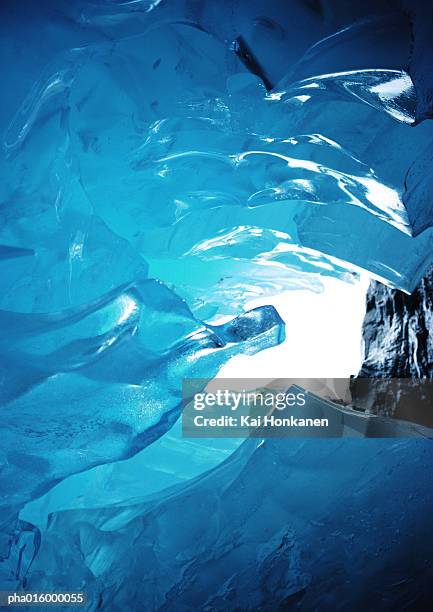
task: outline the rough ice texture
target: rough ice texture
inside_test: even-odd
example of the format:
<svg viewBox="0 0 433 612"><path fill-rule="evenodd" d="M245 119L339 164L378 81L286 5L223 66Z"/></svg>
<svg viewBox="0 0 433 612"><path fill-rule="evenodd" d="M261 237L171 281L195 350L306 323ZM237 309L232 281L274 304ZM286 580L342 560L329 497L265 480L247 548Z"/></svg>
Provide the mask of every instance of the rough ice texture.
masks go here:
<svg viewBox="0 0 433 612"><path fill-rule="evenodd" d="M427 559L432 544L425 525L431 513L430 446L420 441L366 446L354 444L245 444L239 449L198 446L195 470L185 459L192 447L179 442L180 383L184 376L211 377L232 354L254 352L281 342L283 323L271 307L242 312L247 300L291 288L321 289L320 275L333 275L349 281L360 267L398 288L413 290L432 262L431 183L431 20L423 2L380 2L186 1L49 0L21 3L5 0L0 6L0 62L8 77L0 113L3 147L0 159L0 393L2 450L0 470L0 587L26 586L38 590L89 589L89 609L140 609L146 599L157 608L216 609L301 606L305 609L370 606L376 601L385 609L426 603L432 574ZM46 513L63 505L72 509L52 515L47 529ZM403 493L392 507L386 505L396 491ZM125 501L133 494L141 499L135 504ZM126 459L111 471L105 465ZM221 314L228 323L214 325Z"/></svg>
<svg viewBox="0 0 433 612"><path fill-rule="evenodd" d="M112 508L67 511L53 514L40 552L28 578L28 588L54 588L60 591L70 586L72 574L77 584L88 590L92 603L89 610L140 610L143 600L151 610L300 610L429 609L433 574L431 555L432 470L433 448L430 440L404 441L320 441L289 442L282 440L260 442L248 440L221 466L184 486L168 489L158 497ZM64 563L63 550L68 550L68 565Z"/></svg>

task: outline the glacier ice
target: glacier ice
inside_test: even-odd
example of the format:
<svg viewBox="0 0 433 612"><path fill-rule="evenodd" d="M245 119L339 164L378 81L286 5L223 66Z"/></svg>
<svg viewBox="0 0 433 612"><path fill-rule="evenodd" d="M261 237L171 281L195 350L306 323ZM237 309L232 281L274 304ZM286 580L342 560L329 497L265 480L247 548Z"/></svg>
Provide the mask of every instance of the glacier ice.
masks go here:
<svg viewBox="0 0 433 612"><path fill-rule="evenodd" d="M278 291L307 268L339 276L360 267L405 290L413 289L430 262L431 228L417 221L417 183L412 178L404 189L405 176L413 159L411 178L431 139L431 126L426 123L410 129L403 122L416 120L416 94L409 74L401 69L340 70L296 80L289 72L270 94L217 37L194 23L175 19L151 23L144 33L63 51L50 63L6 130L2 199L14 203L1 240L12 247L38 248L39 266L52 265L43 249L54 239L72 276L80 277L86 267L81 254L87 243L95 240L97 222L148 263L150 274L176 285L178 292L194 305L203 294L209 303L206 313L228 309L225 293L214 279L235 276L239 293L249 288L242 265L243 261L265 291ZM22 221L39 232L27 236ZM227 258L235 260L240 270L227 266ZM364 231L372 237L367 245L361 238ZM60 290L52 288L53 299L59 299ZM62 300L77 299L72 290ZM193 53L191 49L206 49L205 54ZM47 200L56 203L52 208L43 205ZM210 273L213 277L210 287L205 280ZM263 233L265 244L255 238ZM169 79L170 95L164 93ZM373 146L378 137L382 146Z"/></svg>
<svg viewBox="0 0 433 612"><path fill-rule="evenodd" d="M297 609L425 606L429 602L432 546L427 524L432 502L430 442L278 441L189 445L179 438L180 382L186 376L211 378L232 354L256 352L283 340L283 322L272 307L243 310L250 299L299 288L320 291L323 274L351 281L361 269L392 288L373 285L372 293L385 296L369 340L365 368L379 375L394 372L398 342L408 329L406 313L416 318L407 345L410 354L404 374L415 372L417 325L427 327L429 303L414 304L395 290L414 291L432 263L431 155L432 129L432 14L428 3L409 0L364 2L253 0L195 0L47 0L22 4L6 0L0 8L0 62L8 79L1 106L0 204L0 390L2 443L0 465L0 573L2 585L40 590L87 588L90 609L139 609L144 597L152 609L274 609L278 605ZM390 323L395 300L407 304L394 320L397 340L384 356L376 332ZM421 366L427 374L431 365L428 342Z"/></svg>
<svg viewBox="0 0 433 612"><path fill-rule="evenodd" d="M1 462L1 510L9 522L3 527L11 533L15 530L18 512L27 501L39 496L67 476L106 462L128 458L164 434L178 418L181 408L181 381L186 377L213 376L227 359L240 351L247 354L281 342L283 338L283 323L273 307L261 307L240 314L238 318L221 325L206 325L196 319L183 301L160 282L145 279L140 285L126 286L92 304L50 315L0 312L2 360L7 366L2 378L1 400L3 408ZM17 579L7 566L2 578ZM1 553L6 556L11 544L10 538Z"/></svg>
<svg viewBox="0 0 433 612"><path fill-rule="evenodd" d="M287 444L287 440L248 440L220 466L189 483L168 488L156 498L99 509L69 510L53 514L39 555L28 579L28 588L49 587L61 591L71 585L70 571L74 576L76 585L85 586L94 604L88 609L140 609L140 601L155 610L238 610L311 609L340 610L368 608L387 609L404 606L426 610L430 602L432 569L428 560L431 553L430 514L432 507L431 441L346 441L305 441ZM66 547L68 551L68 568L62 569L61 552Z"/></svg>

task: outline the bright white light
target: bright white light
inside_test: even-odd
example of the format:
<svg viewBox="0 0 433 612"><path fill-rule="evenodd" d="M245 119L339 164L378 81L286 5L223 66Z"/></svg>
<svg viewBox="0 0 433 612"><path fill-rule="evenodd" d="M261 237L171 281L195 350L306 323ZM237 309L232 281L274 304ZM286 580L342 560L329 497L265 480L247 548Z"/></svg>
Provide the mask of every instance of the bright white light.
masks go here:
<svg viewBox="0 0 433 612"><path fill-rule="evenodd" d="M358 373L362 359L362 323L365 312L365 295L369 280L364 277L358 282L351 284L332 278L323 278L324 291L318 294L308 291L291 290L273 298L263 298L252 301L247 304L248 309L261 305L272 303L277 309L286 324L286 339L283 344L252 356L235 356L220 371L217 377L234 378L329 378L346 377Z"/></svg>

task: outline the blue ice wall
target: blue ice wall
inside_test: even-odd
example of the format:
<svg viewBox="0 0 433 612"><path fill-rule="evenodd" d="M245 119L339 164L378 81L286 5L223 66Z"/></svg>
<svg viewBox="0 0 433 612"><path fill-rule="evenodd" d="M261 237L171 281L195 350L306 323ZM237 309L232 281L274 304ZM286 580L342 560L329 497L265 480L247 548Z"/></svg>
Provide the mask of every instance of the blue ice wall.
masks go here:
<svg viewBox="0 0 433 612"><path fill-rule="evenodd" d="M431 598L432 562L431 518L433 477L430 469L433 456L431 440L402 441L376 440L328 440L293 442L269 439L263 442L248 440L220 466L185 485L169 488L156 497L99 509L64 511L53 515L37 559L28 578L28 588L53 588L58 591L67 590L73 574L76 584L86 585L92 601L91 609L119 610L148 608L158 610L275 610L280 606L290 610L356 610L429 609ZM69 550L67 568L63 560L64 550Z"/></svg>
<svg viewBox="0 0 433 612"><path fill-rule="evenodd" d="M0 364L1 444L0 459L0 579L3 588L84 589L89 592L88 609L140 609L144 597L152 609L275 609L279 606L334 610L377 605L379 610L427 603L430 593L432 540L426 525L432 506L429 442L330 442L242 444L188 444L179 437L180 385L185 376L212 377L232 354L255 352L282 342L283 322L271 306L244 312L247 300L297 287L320 291L322 274L352 280L360 268L392 286L411 291L432 262L431 196L432 88L431 8L425 2L368 2L133 0L3 1L0 8L0 60L5 83L0 111Z"/></svg>

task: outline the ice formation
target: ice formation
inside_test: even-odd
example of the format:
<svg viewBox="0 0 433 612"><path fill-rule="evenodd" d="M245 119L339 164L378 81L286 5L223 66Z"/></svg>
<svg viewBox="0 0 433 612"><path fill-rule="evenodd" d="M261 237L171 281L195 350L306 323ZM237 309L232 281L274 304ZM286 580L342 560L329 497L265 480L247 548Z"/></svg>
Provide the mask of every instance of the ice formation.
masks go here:
<svg viewBox="0 0 433 612"><path fill-rule="evenodd" d="M71 510L54 514L28 581L29 589L54 587L56 591L67 590L73 574L77 585L85 584L92 602L90 609L141 609L140 601L153 610L274 610L279 608L311 610L386 609L406 608L427 610L431 602L431 520L430 516L433 479L431 469L433 448L430 440L401 441L373 440L352 440L350 445L339 440L292 442L269 439L263 442L248 440L221 465L186 485L166 489L159 497L98 509ZM63 560L64 549L69 550L67 567Z"/></svg>
<svg viewBox="0 0 433 612"><path fill-rule="evenodd" d="M371 291L414 291L432 263L432 15L427 2L400 0L391 8L388 2L195 0L48 0L2 3L0 57L8 81L0 115L4 143L0 160L0 392L2 445L0 471L0 589L87 590L89 610L140 610L145 599L150 609L349 609L424 606L431 600L431 536L427 528L433 502L430 440L361 442L357 441L255 442L209 446L179 441L180 383L187 376L211 378L233 353L254 353L282 341L284 324L272 306L243 311L248 300L293 288L321 289L321 275L333 275L350 282L360 269L393 288ZM398 341L385 356L374 335L366 348L369 373L394 375ZM422 373L430 375L431 361L428 347ZM184 458L194 451L196 466ZM414 374L415 360L403 374ZM424 303L417 321L427 317Z"/></svg>

